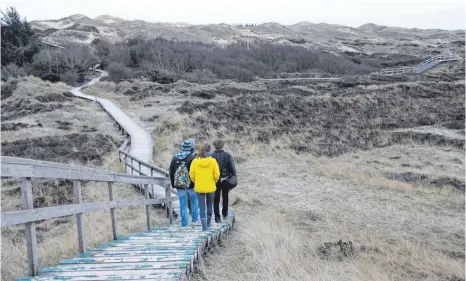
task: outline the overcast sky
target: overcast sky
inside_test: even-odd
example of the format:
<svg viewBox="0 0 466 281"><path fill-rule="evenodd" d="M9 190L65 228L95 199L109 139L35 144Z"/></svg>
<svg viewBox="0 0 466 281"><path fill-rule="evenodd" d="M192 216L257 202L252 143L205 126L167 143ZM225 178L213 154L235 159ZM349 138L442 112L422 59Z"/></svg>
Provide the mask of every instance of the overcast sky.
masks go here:
<svg viewBox="0 0 466 281"><path fill-rule="evenodd" d="M462 0L451 1L395 0L390 1L376 0L362 1L340 0L317 1L309 0L232 0L228 1L220 0L125 0L23 0L9 1L2 1L2 10L7 6L13 6L29 20L48 19L58 19L74 14L82 14L92 17L100 15L110 15L130 20L139 19L155 22L184 22L192 24L225 23L261 23L274 21L283 24L292 24L302 21L308 21L314 23L326 23L346 25L356 27L368 22L383 25L406 27L453 29L465 29L466 6Z"/></svg>

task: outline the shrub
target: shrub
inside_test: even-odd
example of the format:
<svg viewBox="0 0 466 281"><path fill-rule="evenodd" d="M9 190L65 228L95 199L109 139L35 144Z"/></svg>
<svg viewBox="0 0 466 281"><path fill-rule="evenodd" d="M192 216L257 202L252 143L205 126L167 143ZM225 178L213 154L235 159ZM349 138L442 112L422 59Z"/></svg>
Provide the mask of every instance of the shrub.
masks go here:
<svg viewBox="0 0 466 281"><path fill-rule="evenodd" d="M2 80L5 81L7 81L10 77L14 78L24 76L26 75L26 71L24 67L19 67L15 64L12 63L5 66L2 66L1 71Z"/></svg>
<svg viewBox="0 0 466 281"><path fill-rule="evenodd" d="M12 96L13 93L17 86L18 81L13 79L8 82L5 83L1 83L1 100L3 100L11 96Z"/></svg>
<svg viewBox="0 0 466 281"><path fill-rule="evenodd" d="M49 74L42 76L41 79L45 81L49 81L55 83L55 82L59 82L60 80L60 76L56 74L50 73Z"/></svg>
<svg viewBox="0 0 466 281"><path fill-rule="evenodd" d="M117 62L113 62L108 66L108 70L109 78L111 81L118 82L122 80L127 79L131 76L130 75L128 68L122 64Z"/></svg>
<svg viewBox="0 0 466 281"><path fill-rule="evenodd" d="M62 81L69 85L74 86L75 86L76 82L78 81L79 77L78 73L75 71L68 71L66 72L60 76L61 81Z"/></svg>

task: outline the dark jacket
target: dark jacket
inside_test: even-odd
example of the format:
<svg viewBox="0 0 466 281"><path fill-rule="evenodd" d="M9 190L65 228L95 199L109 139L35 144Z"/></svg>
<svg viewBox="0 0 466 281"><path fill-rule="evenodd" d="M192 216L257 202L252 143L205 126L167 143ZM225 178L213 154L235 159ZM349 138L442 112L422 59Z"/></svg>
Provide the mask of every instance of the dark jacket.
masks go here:
<svg viewBox="0 0 466 281"><path fill-rule="evenodd" d="M186 165L189 173L191 164L195 157L196 156L192 153L188 154L187 155L182 153L177 153L172 159L169 170L170 178L172 187L176 188L178 188L174 186L174 177L176 170L176 164L177 160L182 160L186 162ZM194 188L194 183L191 182L189 188L189 189Z"/></svg>
<svg viewBox="0 0 466 281"><path fill-rule="evenodd" d="M221 177L222 178L228 177L233 175L236 176L236 170L233 158L232 157L229 153L222 150L215 150L210 156L216 159L220 169Z"/></svg>

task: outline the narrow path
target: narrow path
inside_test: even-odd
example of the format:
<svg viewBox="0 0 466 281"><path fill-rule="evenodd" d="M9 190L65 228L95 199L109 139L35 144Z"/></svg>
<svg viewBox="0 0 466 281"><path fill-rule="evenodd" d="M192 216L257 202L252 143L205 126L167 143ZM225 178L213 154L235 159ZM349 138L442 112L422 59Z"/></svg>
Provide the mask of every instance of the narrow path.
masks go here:
<svg viewBox="0 0 466 281"><path fill-rule="evenodd" d="M84 94L81 90L83 86L74 88L70 91L75 96L100 103L103 108L130 136L131 140L128 153L138 159L150 164L153 164L153 142L149 133L147 132L135 122L117 106L112 102L106 99L101 98ZM154 194L150 194L155 198L160 198L165 197L165 188L161 186L154 186ZM94 78L85 85L91 85L99 82L101 78L105 77L109 74L106 71L96 70L101 74L100 77ZM179 201L174 201L172 204L174 212L178 213L179 207ZM146 167L141 167L141 171L146 175L150 175L151 173L150 169ZM164 174L156 172L152 176L159 176L163 178ZM125 168L125 172L128 173L130 169ZM152 193L152 189L150 189L150 193Z"/></svg>

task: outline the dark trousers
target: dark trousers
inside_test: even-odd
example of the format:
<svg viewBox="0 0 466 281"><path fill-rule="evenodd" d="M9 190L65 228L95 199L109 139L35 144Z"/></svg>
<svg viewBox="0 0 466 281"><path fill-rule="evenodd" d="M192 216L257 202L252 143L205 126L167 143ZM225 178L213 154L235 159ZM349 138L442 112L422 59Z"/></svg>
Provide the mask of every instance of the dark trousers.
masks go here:
<svg viewBox="0 0 466 281"><path fill-rule="evenodd" d="M217 185L217 187L214 198L214 210L215 218L218 219L220 218L220 213L219 209L220 201L220 197L222 196L223 203L222 210L222 216L225 217L228 215L228 199L229 199L228 195L230 190L229 187L221 186L222 185Z"/></svg>

